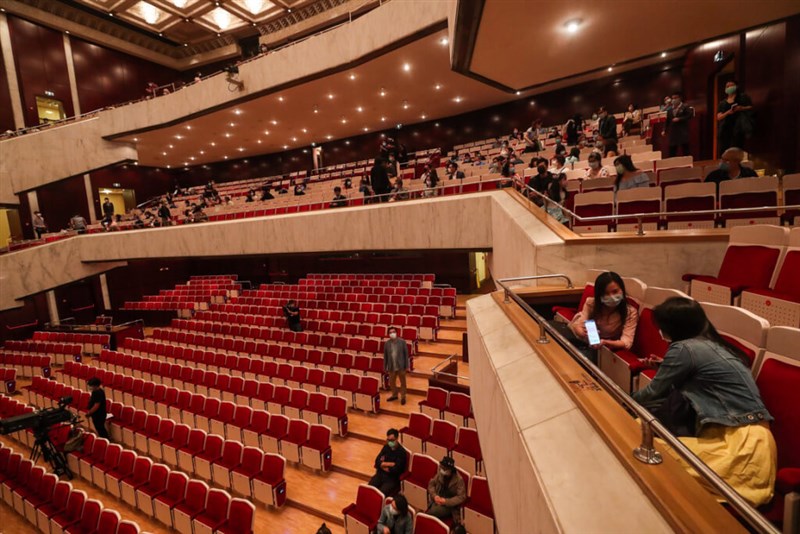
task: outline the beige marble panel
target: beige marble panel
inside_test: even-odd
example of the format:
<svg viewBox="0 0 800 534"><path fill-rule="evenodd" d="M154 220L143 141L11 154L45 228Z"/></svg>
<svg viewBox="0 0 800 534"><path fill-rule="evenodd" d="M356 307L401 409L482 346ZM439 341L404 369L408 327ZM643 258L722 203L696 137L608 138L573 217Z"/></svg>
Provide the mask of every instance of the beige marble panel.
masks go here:
<svg viewBox="0 0 800 534"><path fill-rule="evenodd" d="M488 295L467 301L467 313L473 404L500 533L544 532L669 532L670 528L557 381L493 299Z"/></svg>

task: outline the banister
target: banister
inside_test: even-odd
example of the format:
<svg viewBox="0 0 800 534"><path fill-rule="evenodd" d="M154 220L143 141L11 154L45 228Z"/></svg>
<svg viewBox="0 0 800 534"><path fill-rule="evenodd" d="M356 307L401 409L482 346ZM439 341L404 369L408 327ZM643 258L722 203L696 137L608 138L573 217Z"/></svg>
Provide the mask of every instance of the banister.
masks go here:
<svg viewBox="0 0 800 534"><path fill-rule="evenodd" d="M624 391L589 359L579 351L556 329L508 286L506 282L528 279L529 276L495 280L505 293L506 298L513 300L536 322L540 330L540 344L546 337L545 332L549 333L576 362L588 371L616 401L635 414L641 424L642 443L631 452L635 459L647 464L657 465L663 462L661 455L654 447L654 436L657 435L668 445L712 487L757 533L780 534L780 531L753 507L676 437L647 410ZM534 275L529 279L537 279Z"/></svg>

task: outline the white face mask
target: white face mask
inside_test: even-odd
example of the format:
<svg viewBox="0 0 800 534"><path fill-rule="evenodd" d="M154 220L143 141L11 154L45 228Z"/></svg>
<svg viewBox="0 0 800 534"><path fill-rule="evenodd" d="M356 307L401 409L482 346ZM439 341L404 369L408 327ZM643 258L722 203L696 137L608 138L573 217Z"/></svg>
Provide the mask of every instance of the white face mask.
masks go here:
<svg viewBox="0 0 800 534"><path fill-rule="evenodd" d="M398 515L398 510L391 505L389 507L389 513L392 515Z"/></svg>
<svg viewBox="0 0 800 534"><path fill-rule="evenodd" d="M616 165L615 168L618 175L622 175L625 174L626 170L626 168L622 165Z"/></svg>
<svg viewBox="0 0 800 534"><path fill-rule="evenodd" d="M594 161L590 161L589 163L589 167L593 169L596 169L600 167L600 162Z"/></svg>
<svg viewBox="0 0 800 534"><path fill-rule="evenodd" d="M397 336L396 332L392 332L388 334L391 339L396 339L397 337Z"/></svg>
<svg viewBox="0 0 800 534"><path fill-rule="evenodd" d="M444 477L448 477L450 474L450 472L448 470L440 469L439 472L440 475Z"/></svg>
<svg viewBox="0 0 800 534"><path fill-rule="evenodd" d="M601 300L602 304L608 307L616 307L622 302L623 298L623 294L618 294L614 295L607 295L602 297Z"/></svg>

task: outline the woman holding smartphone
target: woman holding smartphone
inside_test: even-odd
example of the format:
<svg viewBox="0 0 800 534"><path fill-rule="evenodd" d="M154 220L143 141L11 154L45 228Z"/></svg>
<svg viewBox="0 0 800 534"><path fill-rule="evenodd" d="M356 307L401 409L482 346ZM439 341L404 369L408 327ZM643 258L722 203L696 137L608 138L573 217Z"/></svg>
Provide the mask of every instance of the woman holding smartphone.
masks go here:
<svg viewBox="0 0 800 534"><path fill-rule="evenodd" d="M718 150L721 154L730 147L744 148L745 141L752 136L754 128L753 115L753 107L751 99L740 89L734 81L727 81L725 88L725 97L719 102L717 115L718 125Z"/></svg>
<svg viewBox="0 0 800 534"><path fill-rule="evenodd" d="M590 349L587 355L593 362L597 361L597 349L604 346L612 350L631 349L638 321L638 312L634 307L627 303L627 296L622 278L616 272L605 272L598 276L594 284L594 297L587 298L583 308L573 319L569 325L571 331L581 340L587 343ZM597 338L593 335L595 327L597 331ZM590 329L593 339L590 340Z"/></svg>

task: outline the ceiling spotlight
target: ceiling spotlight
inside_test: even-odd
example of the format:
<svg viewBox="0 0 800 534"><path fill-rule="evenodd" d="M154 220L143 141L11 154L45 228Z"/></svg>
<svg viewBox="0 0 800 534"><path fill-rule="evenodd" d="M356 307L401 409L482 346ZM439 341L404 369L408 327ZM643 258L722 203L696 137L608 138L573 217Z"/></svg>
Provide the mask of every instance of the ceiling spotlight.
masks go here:
<svg viewBox="0 0 800 534"><path fill-rule="evenodd" d="M135 137L134 139L133 137L133 141L135 142L138 142L139 140L139 139Z"/></svg>
<svg viewBox="0 0 800 534"><path fill-rule="evenodd" d="M364 127L363 130L364 132L368 132L369 130L369 128L368 127Z"/></svg>
<svg viewBox="0 0 800 534"><path fill-rule="evenodd" d="M363 107L359 106L355 109L359 112L363 112Z"/></svg>
<svg viewBox="0 0 800 534"><path fill-rule="evenodd" d="M158 33L159 37L163 37L163 33L161 32Z"/></svg>
<svg viewBox="0 0 800 534"><path fill-rule="evenodd" d="M200 150L199 152L202 156L203 154L204 156L205 152L204 150Z"/></svg>
<svg viewBox="0 0 800 534"><path fill-rule="evenodd" d="M217 145L216 144L216 143L212 141L211 143L210 143L212 147Z"/></svg>
<svg viewBox="0 0 800 534"><path fill-rule="evenodd" d="M330 92L327 96L328 99L332 100L334 97L335 96L331 93Z"/></svg>
<svg viewBox="0 0 800 534"><path fill-rule="evenodd" d="M386 96L386 92L384 88L381 88L379 93L381 97L385 97Z"/></svg>
<svg viewBox="0 0 800 534"><path fill-rule="evenodd" d="M192 126L187 124L185 127L187 130L191 130L192 128Z"/></svg>
<svg viewBox="0 0 800 534"><path fill-rule="evenodd" d="M295 137L293 137L291 138L292 142L297 142L297 138Z"/></svg>
<svg viewBox="0 0 800 534"><path fill-rule="evenodd" d="M326 135L326 139L329 140L333 139L332 138L332 135Z"/></svg>
<svg viewBox="0 0 800 534"><path fill-rule="evenodd" d="M349 139L348 141L347 139L345 142L346 145L349 145L350 143Z"/></svg>
<svg viewBox="0 0 800 534"><path fill-rule="evenodd" d="M278 99L280 102L284 102L284 98L283 96L279 96Z"/></svg>
<svg viewBox="0 0 800 534"><path fill-rule="evenodd" d="M448 37L442 37L439 41L440 44L444 46L448 44L449 42L449 41Z"/></svg>
<svg viewBox="0 0 800 534"><path fill-rule="evenodd" d="M352 72L349 76L350 81L351 80L355 80L356 79L356 75L353 73Z"/></svg>
<svg viewBox="0 0 800 534"><path fill-rule="evenodd" d="M175 138L179 140L183 138L184 137L178 134L177 135L176 133Z"/></svg>
<svg viewBox="0 0 800 534"><path fill-rule="evenodd" d="M661 58L665 58L667 55L667 53L666 52L662 52L661 54Z"/></svg>
<svg viewBox="0 0 800 534"><path fill-rule="evenodd" d="M319 110L318 106L315 105L313 108L313 112L316 114L320 113L319 112Z"/></svg>
<svg viewBox="0 0 800 534"><path fill-rule="evenodd" d="M521 93L521 91L517 91L516 90L515 95L519 96Z"/></svg>
<svg viewBox="0 0 800 534"><path fill-rule="evenodd" d="M189 157L189 160L194 161L196 158L192 156L193 157Z"/></svg>
<svg viewBox="0 0 800 534"><path fill-rule="evenodd" d="M283 149L285 150L289 148L288 145L283 145Z"/></svg>
<svg viewBox="0 0 800 534"><path fill-rule="evenodd" d="M462 97L458 96L454 98L454 100L456 103L460 103L462 101Z"/></svg>
<svg viewBox="0 0 800 534"><path fill-rule="evenodd" d="M441 84L436 84L435 87L436 90L440 90L442 88Z"/></svg>
<svg viewBox="0 0 800 534"><path fill-rule="evenodd" d="M289 7L287 10L287 13L291 13L292 11L291 7L290 9Z"/></svg>
<svg viewBox="0 0 800 534"><path fill-rule="evenodd" d="M189 165L188 162L184 162L183 165L184 167L185 165L185 167Z"/></svg>
<svg viewBox="0 0 800 534"><path fill-rule="evenodd" d="M238 109L235 109L234 112L236 115L240 115L242 114L242 110Z"/></svg>
<svg viewBox="0 0 800 534"><path fill-rule="evenodd" d="M312 142L311 145L312 147L316 147L316 143L314 142Z"/></svg>
<svg viewBox="0 0 800 534"><path fill-rule="evenodd" d="M245 149L242 147L238 147L237 149L239 152L243 152Z"/></svg>
<svg viewBox="0 0 800 534"><path fill-rule="evenodd" d="M171 149L174 148L174 145L170 144L167 146Z"/></svg>
<svg viewBox="0 0 800 534"><path fill-rule="evenodd" d="M65 34L69 35L70 33L70 31L69 30L65 30ZM5 12L5 9L1 10L4 12Z"/></svg>
<svg viewBox="0 0 800 534"><path fill-rule="evenodd" d="M274 120L274 119L270 121L272 125L276 125L278 124L277 120Z"/></svg>
<svg viewBox="0 0 800 534"><path fill-rule="evenodd" d="M262 144L262 140L258 139L257 142L258 144Z"/></svg>
<svg viewBox="0 0 800 534"><path fill-rule="evenodd" d="M188 43L184 43L183 45L184 47L188 47Z"/></svg>
<svg viewBox="0 0 800 534"><path fill-rule="evenodd" d="M228 158L227 154L226 156L225 154L224 159L227 160Z"/></svg>
<svg viewBox="0 0 800 534"><path fill-rule="evenodd" d="M306 133L308 132L306 128L302 128L302 133Z"/></svg>
<svg viewBox="0 0 800 534"><path fill-rule="evenodd" d="M381 122L385 122L386 121L386 117L381 117Z"/></svg>
<svg viewBox="0 0 800 534"><path fill-rule="evenodd" d="M230 138L231 136L231 134L230 133L226 133L223 135L227 138Z"/></svg>
<svg viewBox="0 0 800 534"><path fill-rule="evenodd" d="M170 169L171 167L171 165L167 165L166 168Z"/></svg>
<svg viewBox="0 0 800 534"><path fill-rule="evenodd" d="M407 109L409 108L409 104L407 100L404 100L402 104L403 105L403 109Z"/></svg>
<svg viewBox="0 0 800 534"><path fill-rule="evenodd" d="M409 63L405 63L403 66L403 70L406 72L410 72L411 68L411 66Z"/></svg>
<svg viewBox="0 0 800 534"><path fill-rule="evenodd" d="M230 127L234 127L237 125L234 122L230 122L229 125Z"/></svg>
<svg viewBox="0 0 800 534"><path fill-rule="evenodd" d="M267 130L263 133L266 135L270 135L270 131Z"/></svg>
<svg viewBox="0 0 800 534"><path fill-rule="evenodd" d="M162 155L165 156L167 155L167 152L162 152Z"/></svg>
<svg viewBox="0 0 800 534"><path fill-rule="evenodd" d="M565 28L567 32L573 34L577 32L580 26L582 21L579 19L573 19L568 21L564 24L564 28Z"/></svg>
<svg viewBox="0 0 800 534"><path fill-rule="evenodd" d="M341 119L341 123L344 124L348 123L347 122L347 119L343 117Z"/></svg>
<svg viewBox="0 0 800 534"><path fill-rule="evenodd" d="M425 120L427 116L424 114L422 114L421 117L422 120Z"/></svg>
<svg viewBox="0 0 800 534"><path fill-rule="evenodd" d="M609 66L607 69L608 72L611 72L613 70L612 66Z"/></svg>

